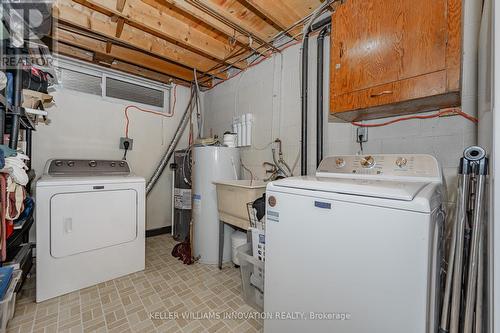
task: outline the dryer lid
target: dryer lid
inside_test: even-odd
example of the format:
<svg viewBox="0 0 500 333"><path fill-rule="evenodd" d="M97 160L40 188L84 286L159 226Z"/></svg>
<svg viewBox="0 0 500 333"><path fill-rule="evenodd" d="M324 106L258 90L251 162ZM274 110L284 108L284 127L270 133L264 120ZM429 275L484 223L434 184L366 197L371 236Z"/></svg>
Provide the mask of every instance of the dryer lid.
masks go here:
<svg viewBox="0 0 500 333"><path fill-rule="evenodd" d="M412 201L415 197L423 188L429 184L428 182L407 182L369 179L329 178L306 176L308 177L288 178L273 182L275 186L280 187L295 188L316 191L327 192L351 195L364 196L396 200Z"/></svg>

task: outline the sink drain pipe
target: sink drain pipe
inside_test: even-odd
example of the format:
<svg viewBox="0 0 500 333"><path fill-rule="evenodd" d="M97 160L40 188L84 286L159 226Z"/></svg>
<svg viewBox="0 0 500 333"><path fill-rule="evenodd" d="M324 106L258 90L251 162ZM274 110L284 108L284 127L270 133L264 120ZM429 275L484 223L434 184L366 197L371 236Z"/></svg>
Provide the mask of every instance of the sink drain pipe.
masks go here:
<svg viewBox="0 0 500 333"><path fill-rule="evenodd" d="M147 183L146 188L146 195L150 195L149 194L159 179L171 158L173 153L176 148L189 121L192 111L193 100L196 94L192 87L191 89L191 94L189 102L180 121L175 133L166 151L158 165L153 174Z"/></svg>

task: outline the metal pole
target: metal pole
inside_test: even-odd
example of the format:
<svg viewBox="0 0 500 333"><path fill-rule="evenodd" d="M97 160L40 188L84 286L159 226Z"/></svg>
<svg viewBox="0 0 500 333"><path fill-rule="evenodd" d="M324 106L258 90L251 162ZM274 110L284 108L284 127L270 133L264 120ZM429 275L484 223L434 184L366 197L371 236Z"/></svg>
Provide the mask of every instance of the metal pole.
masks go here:
<svg viewBox="0 0 500 333"><path fill-rule="evenodd" d="M461 287L462 283L463 252L465 228L467 217L467 211L470 182L470 167L468 161L462 157L460 164L459 171L459 188L456 211L456 230L454 262L452 284L451 307L449 327L449 333L458 333L460 322Z"/></svg>
<svg viewBox="0 0 500 333"><path fill-rule="evenodd" d="M487 161L484 150L478 147L469 147L464 153L465 158L470 157L475 164L477 177L476 190L475 207L472 224L472 237L468 270L468 280L466 288L465 309L463 333L472 333L474 312L477 294L478 263L479 259L480 243L483 220L483 204L485 188L485 184L487 169Z"/></svg>
<svg viewBox="0 0 500 333"><path fill-rule="evenodd" d="M443 300L443 306L441 316L440 329L440 333L444 332L448 332L449 317L450 303L450 299L452 287L452 282L454 266L454 261L456 248L457 238L457 221L454 222L451 243L449 248L448 267L446 274L445 290ZM459 183L458 187L460 193L464 183L463 177L459 177ZM460 212L459 203L457 204L456 211L456 217Z"/></svg>
<svg viewBox="0 0 500 333"><path fill-rule="evenodd" d="M480 236L478 266L477 294L476 306L475 319L475 328L474 333L482 333L483 313L483 300L484 296L483 292L484 284L484 234L485 236L484 230L484 225Z"/></svg>
<svg viewBox="0 0 500 333"><path fill-rule="evenodd" d="M32 130L30 129L26 129L25 134L26 132L26 154L29 158L29 161L28 159L27 164L30 170L32 167L32 145L33 141L32 134Z"/></svg>
<svg viewBox="0 0 500 333"><path fill-rule="evenodd" d="M477 266L478 262L479 243L481 231L481 220L482 204L485 178L483 175L479 175L477 180L476 207L473 218L472 231L472 235L471 252L468 270L468 280L466 294L466 299L464 323L464 333L472 333L473 319L474 309L476 297L476 293L478 270Z"/></svg>
<svg viewBox="0 0 500 333"><path fill-rule="evenodd" d="M14 81L14 105L17 107L21 107L22 103L22 92L23 88L22 83L22 65L21 63L22 49L16 48L14 52L16 59L16 67ZM19 132L20 122L19 118L20 116L17 111L12 115L11 131L10 136L9 147L15 150L17 147Z"/></svg>

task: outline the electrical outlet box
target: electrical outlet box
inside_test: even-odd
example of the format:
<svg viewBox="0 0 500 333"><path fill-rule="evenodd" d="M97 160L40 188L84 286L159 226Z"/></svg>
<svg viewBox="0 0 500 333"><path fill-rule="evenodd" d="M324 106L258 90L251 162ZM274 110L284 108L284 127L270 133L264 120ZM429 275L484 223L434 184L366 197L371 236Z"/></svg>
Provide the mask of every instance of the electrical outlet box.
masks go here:
<svg viewBox="0 0 500 333"><path fill-rule="evenodd" d="M356 133L356 140L358 143L367 142L368 140L368 128L366 127L358 127Z"/></svg>
<svg viewBox="0 0 500 333"><path fill-rule="evenodd" d="M120 140L119 148L123 150L125 150L125 142L128 142L129 144L128 151L132 150L133 146L133 139L124 137L121 137Z"/></svg>

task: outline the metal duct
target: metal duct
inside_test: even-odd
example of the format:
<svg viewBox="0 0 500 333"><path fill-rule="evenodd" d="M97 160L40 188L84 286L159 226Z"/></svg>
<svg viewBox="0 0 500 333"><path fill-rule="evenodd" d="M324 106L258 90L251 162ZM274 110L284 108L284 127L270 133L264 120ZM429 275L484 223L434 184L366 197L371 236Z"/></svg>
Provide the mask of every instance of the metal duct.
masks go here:
<svg viewBox="0 0 500 333"><path fill-rule="evenodd" d="M146 188L146 194L148 195L155 185L162 174L164 170L167 166L170 159L175 150L178 143L183 133L191 115L191 108L193 101L194 97L196 94L192 87L190 99L175 133L162 159L159 163L152 176L147 183Z"/></svg>

